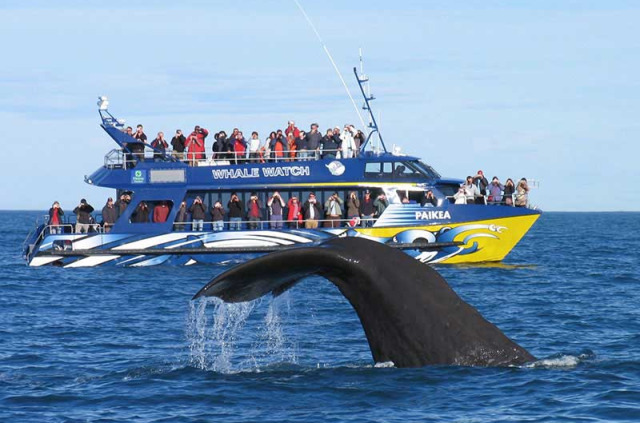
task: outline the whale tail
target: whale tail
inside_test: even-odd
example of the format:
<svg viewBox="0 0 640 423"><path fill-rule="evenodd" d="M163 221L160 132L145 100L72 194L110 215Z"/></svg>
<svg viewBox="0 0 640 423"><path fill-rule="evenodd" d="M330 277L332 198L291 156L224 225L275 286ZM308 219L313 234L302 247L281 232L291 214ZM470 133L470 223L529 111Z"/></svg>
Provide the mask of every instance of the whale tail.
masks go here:
<svg viewBox="0 0 640 423"><path fill-rule="evenodd" d="M349 237L332 239L318 246L305 248L295 248L272 253L239 265L219 275L200 290L194 297L215 296L227 302L251 301L267 294L279 295L308 275L320 275L334 283L354 308L361 322L375 362L379 363L391 361L398 367L417 367L434 364L478 366L498 366L517 365L536 360L530 353L508 338L494 325L482 317L478 311L460 298L449 286L439 273L402 252L379 243L362 238Z"/></svg>

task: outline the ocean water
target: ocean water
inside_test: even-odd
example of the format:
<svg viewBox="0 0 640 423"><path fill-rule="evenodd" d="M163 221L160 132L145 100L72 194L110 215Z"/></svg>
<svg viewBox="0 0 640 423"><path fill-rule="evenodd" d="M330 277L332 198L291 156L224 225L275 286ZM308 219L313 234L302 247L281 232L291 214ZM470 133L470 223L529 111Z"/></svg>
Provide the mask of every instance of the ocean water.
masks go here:
<svg viewBox="0 0 640 423"><path fill-rule="evenodd" d="M581 422L640 421L640 213L545 213L502 265L436 267L459 294L510 337L541 359L532 365L514 368L476 368L439 366L411 369L374 366L364 334L354 311L333 285L321 278L309 278L276 299L266 298L247 304L225 305L213 300L193 302L189 299L225 266L67 269L25 267L19 250L37 212L0 212L0 422L280 422L405 421L478 422Z"/></svg>

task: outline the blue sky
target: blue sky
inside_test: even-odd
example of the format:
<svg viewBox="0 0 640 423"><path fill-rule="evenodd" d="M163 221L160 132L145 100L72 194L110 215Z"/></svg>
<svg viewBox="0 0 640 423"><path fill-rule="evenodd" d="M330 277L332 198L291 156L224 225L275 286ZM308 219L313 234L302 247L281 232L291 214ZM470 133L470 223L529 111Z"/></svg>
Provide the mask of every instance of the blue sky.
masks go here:
<svg viewBox="0 0 640 423"><path fill-rule="evenodd" d="M532 194L532 201L546 210L640 210L638 151L640 96L640 3L617 1L331 1L315 2L300 0L321 34L355 95L357 88L350 69L358 64L358 48L362 47L385 142L401 146L404 152L421 156L444 175L461 178L482 168L488 176L536 179L541 185ZM98 95L109 95L111 111L131 124L143 123L149 136L161 130L169 134L199 124L213 131L241 128L246 133L256 129L262 136L294 119L302 128L317 120L322 128L359 121L321 46L293 0L221 2L215 1L107 1L3 1L0 5L0 52L4 64L0 69L0 115L4 153L0 168L2 209L47 209L55 199L70 210L83 197L99 207L112 192L84 184L83 177L102 165L104 154L116 145L100 130L96 102Z"/></svg>

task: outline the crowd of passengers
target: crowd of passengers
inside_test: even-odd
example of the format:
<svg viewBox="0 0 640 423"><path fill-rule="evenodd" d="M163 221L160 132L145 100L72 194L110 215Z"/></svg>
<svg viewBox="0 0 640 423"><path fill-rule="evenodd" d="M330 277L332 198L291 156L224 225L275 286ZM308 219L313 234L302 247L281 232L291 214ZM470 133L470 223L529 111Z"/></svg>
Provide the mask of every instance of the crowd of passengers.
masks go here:
<svg viewBox="0 0 640 423"><path fill-rule="evenodd" d="M179 206L174 225L176 230L184 230L189 227L195 231L204 231L204 222L211 222L213 231L231 230L241 230L245 221L249 229L262 229L265 221L271 229L281 229L285 227L314 229L320 226L335 228L342 225L370 227L390 204L383 192L374 199L370 190L366 190L361 199L355 191L350 191L345 199L341 198L336 191L322 204L312 191L304 203L296 196L286 199L277 191L273 192L264 205L256 193L252 193L248 201L244 204L234 192L225 208L219 200L208 210L199 195L189 206L185 200ZM503 185L495 175L489 183L481 170L474 176L469 176L450 199L456 204L485 204L527 207L529 189L526 178L522 178L516 186L510 177ZM130 193L123 193L115 203L110 196L101 211L102 222L97 223L92 214L95 209L83 198L73 211L76 216L75 233L97 232L101 229L109 233L117 219L125 212L131 201ZM165 223L171 210L170 202L160 201L151 207L143 200L136 207L130 218L132 223ZM64 212L57 200L49 210L50 233L64 233ZM439 200L429 189L420 200L420 206L438 206ZM402 195L401 203L410 203L408 197Z"/></svg>
<svg viewBox="0 0 640 423"><path fill-rule="evenodd" d="M191 230L203 231L205 221L210 221L214 231L223 231L226 223L229 230L241 230L243 221L247 223L248 230L263 229L266 222L271 229L296 228L314 229L320 227L337 228L343 225L369 227L373 226L375 219L381 215L389 204L383 192L374 199L370 191L366 190L363 197L359 198L355 191L349 192L347 198L341 198L336 191L323 203L316 198L315 192L309 193L308 198L303 202L296 196L286 199L276 190L266 201L266 209L256 193L252 193L246 203L242 202L237 194L233 193L225 208L219 200L208 211L201 198L197 197L189 207L184 200L181 204L176 217L175 230L183 230L189 226L189 214Z"/></svg>
<svg viewBox="0 0 640 423"><path fill-rule="evenodd" d="M493 176L490 184L484 175L482 170L479 170L475 176L467 176L465 182L461 184L457 192L451 197L455 204L479 204L502 205L520 207L527 207L528 203L528 193L530 189L526 178L521 178L516 186L510 177L503 185L497 176Z"/></svg>
<svg viewBox="0 0 640 423"><path fill-rule="evenodd" d="M311 124L308 132L299 129L293 121L289 121L285 130L272 131L264 141L260 140L258 132L253 131L248 140L238 128L234 128L229 136L225 131L220 131L213 136L211 160L228 161L232 163L255 162L307 160L357 157L366 137L362 131L349 124L344 125L343 129L337 126L332 129L328 129L322 134L317 123ZM206 140L209 135L209 130L196 125L193 131L186 137L179 128L169 143L162 132L158 132L157 137L149 144L154 150L154 159L160 159L170 152L172 157L193 165L202 160L206 160ZM127 127L122 131L139 141L123 144L132 156L126 161L141 161L145 159L144 150L148 139L142 125L137 125L135 133L132 127Z"/></svg>

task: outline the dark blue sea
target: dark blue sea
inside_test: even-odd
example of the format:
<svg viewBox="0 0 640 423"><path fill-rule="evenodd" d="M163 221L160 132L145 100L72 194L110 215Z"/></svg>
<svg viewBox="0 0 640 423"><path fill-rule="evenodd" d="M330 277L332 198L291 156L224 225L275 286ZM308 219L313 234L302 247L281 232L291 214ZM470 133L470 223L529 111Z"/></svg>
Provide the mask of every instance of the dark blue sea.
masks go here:
<svg viewBox="0 0 640 423"><path fill-rule="evenodd" d="M0 212L0 422L357 422L370 421L393 422L419 421L460 422L640 422L640 213L545 213L502 265L437 267L456 291L501 330L540 359L532 365L512 368L475 368L440 366L410 369L374 366L361 325L354 311L333 285L320 278L310 278L276 299L264 298L252 303L227 306L214 301L192 303L189 298L226 266L67 269L26 267L20 256L20 247L38 212Z"/></svg>

